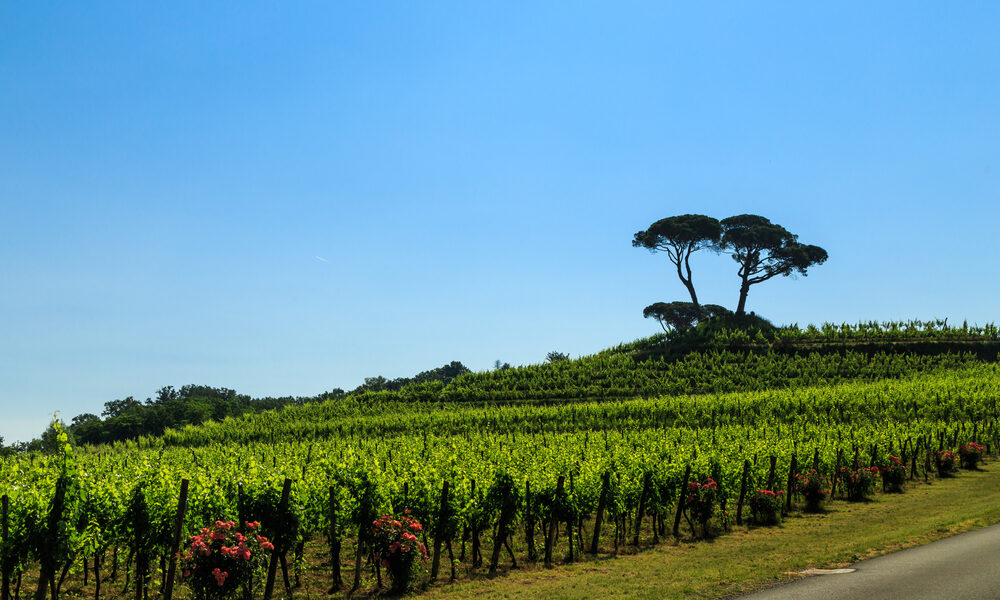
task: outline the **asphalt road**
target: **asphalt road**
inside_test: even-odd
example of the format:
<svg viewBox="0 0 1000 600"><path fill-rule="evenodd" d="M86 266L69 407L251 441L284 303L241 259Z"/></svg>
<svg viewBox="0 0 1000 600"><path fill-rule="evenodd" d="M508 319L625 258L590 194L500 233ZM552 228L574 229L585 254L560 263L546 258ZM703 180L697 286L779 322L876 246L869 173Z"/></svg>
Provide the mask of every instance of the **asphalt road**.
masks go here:
<svg viewBox="0 0 1000 600"><path fill-rule="evenodd" d="M844 574L816 575L760 592L740 597L740 600L947 600L1000 600L1000 524L982 529L954 536L925 545L893 553L851 565L855 572Z"/></svg>

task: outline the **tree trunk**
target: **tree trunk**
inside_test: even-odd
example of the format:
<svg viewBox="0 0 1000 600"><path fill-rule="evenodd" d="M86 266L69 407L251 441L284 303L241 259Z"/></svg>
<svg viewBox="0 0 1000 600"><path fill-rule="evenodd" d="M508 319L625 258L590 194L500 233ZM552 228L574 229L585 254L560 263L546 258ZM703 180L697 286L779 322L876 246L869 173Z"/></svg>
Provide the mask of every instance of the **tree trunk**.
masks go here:
<svg viewBox="0 0 1000 600"><path fill-rule="evenodd" d="M737 309L735 314L740 315L745 315L745 310L746 302L748 294L750 287L750 285L746 278L744 278L741 285L740 290L739 303L738 301Z"/></svg>
<svg viewBox="0 0 1000 600"><path fill-rule="evenodd" d="M700 306L697 297L693 283L690 266L688 262L689 253L684 259L687 274L686 278L682 270L679 255L675 265L679 279L689 292L692 302L696 307Z"/></svg>

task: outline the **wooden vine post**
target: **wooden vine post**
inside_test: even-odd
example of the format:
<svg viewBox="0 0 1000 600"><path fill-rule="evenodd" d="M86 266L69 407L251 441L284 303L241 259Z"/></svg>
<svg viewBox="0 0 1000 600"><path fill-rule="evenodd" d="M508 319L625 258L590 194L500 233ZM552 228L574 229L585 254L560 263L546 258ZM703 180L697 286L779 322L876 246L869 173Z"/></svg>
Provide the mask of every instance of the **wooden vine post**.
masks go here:
<svg viewBox="0 0 1000 600"><path fill-rule="evenodd" d="M237 527L241 532L245 533L245 523L246 519L245 510L245 497L242 480L237 484L237 514L238 520Z"/></svg>
<svg viewBox="0 0 1000 600"><path fill-rule="evenodd" d="M535 526L534 515L532 511L532 497L530 481L526 481L525 486L525 537L527 548L527 555L528 561L533 562L537 561L537 551L535 545Z"/></svg>
<svg viewBox="0 0 1000 600"><path fill-rule="evenodd" d="M497 528L497 532L494 541L493 549L489 569L489 576L495 576L501 552L503 546L507 539L509 526L513 516L510 509L510 489L504 490L504 493Z"/></svg>
<svg viewBox="0 0 1000 600"><path fill-rule="evenodd" d="M837 453L836 466L834 472L831 485L831 491L830 495L831 499L833 498L836 493L837 485L840 476L840 472L843 464L843 453L842 449L838 449Z"/></svg>
<svg viewBox="0 0 1000 600"><path fill-rule="evenodd" d="M566 534L568 545L568 549L567 562L572 563L574 560L574 542L573 525L571 517L571 511L567 510L565 511L566 523ZM570 494L573 494L574 490L574 478L572 473L570 473L569 480Z"/></svg>
<svg viewBox="0 0 1000 600"><path fill-rule="evenodd" d="M264 600L271 600L272 596L278 563L278 552L276 547L272 552L268 565L268 570L264 594ZM281 498L277 509L278 514L283 514L287 509L292 483L291 479L285 478Z"/></svg>
<svg viewBox="0 0 1000 600"><path fill-rule="evenodd" d="M641 527L648 497L651 479L651 474L647 471L643 477L643 486L640 494L639 503L636 519L634 534L632 543L635 547L639 545Z"/></svg>
<svg viewBox="0 0 1000 600"><path fill-rule="evenodd" d="M353 582L351 590L353 591L357 590L360 585L363 541L366 530L365 524L361 523L358 527L358 534L356 546L356 555L355 560Z"/></svg>
<svg viewBox="0 0 1000 600"><path fill-rule="evenodd" d="M335 486L329 486L329 517L330 525L329 536L331 556L332 578L331 593L340 590L343 585L340 560L341 550L341 540L338 529L337 514L337 496Z"/></svg>
<svg viewBox="0 0 1000 600"><path fill-rule="evenodd" d="M679 534L680 522L685 508L688 484L691 472L691 467L689 463L686 467L681 486L679 496L673 529L673 535L675 538L679 538Z"/></svg>
<svg viewBox="0 0 1000 600"><path fill-rule="evenodd" d="M737 525L742 525L742 510L746 497L748 478L751 466L750 459L744 461L740 492L738 499L736 515L736 521Z"/></svg>
<svg viewBox="0 0 1000 600"><path fill-rule="evenodd" d="M769 457L770 463L766 489L773 491L777 458L777 457L773 455Z"/></svg>
<svg viewBox="0 0 1000 600"><path fill-rule="evenodd" d="M786 515L791 509L792 501L792 497L794 489L795 478L797 467L797 455L793 452L789 469L786 494L785 513Z"/></svg>
<svg viewBox="0 0 1000 600"><path fill-rule="evenodd" d="M442 485L441 500L435 530L434 542L430 580L434 582L439 574L441 546L446 534L446 522L449 516L448 511L449 482L445 480Z"/></svg>
<svg viewBox="0 0 1000 600"><path fill-rule="evenodd" d="M473 568L477 568L482 565L480 532L478 519L473 519L471 530L471 542L472 564ZM470 482L470 497L475 499L476 482L473 478Z"/></svg>
<svg viewBox="0 0 1000 600"><path fill-rule="evenodd" d="M46 530L47 534L46 546L53 543L57 535L59 523L61 521L67 484L63 476L57 480L51 509L47 517L47 525ZM55 556L48 552L44 552L41 557L38 584L34 596L35 600L44 600L48 592L47 587L51 584L54 596L55 586Z"/></svg>
<svg viewBox="0 0 1000 600"><path fill-rule="evenodd" d="M174 527L173 538L170 550L169 566L168 567L163 594L164 600L171 600L172 596L178 556L180 546L187 500L189 481L186 479L182 479Z"/></svg>
<svg viewBox="0 0 1000 600"><path fill-rule="evenodd" d="M609 492L610 480L611 471L606 471L602 477L602 485L595 517L594 526L594 530L590 552L593 556L598 553L598 548L602 523L607 500L607 496Z"/></svg>
<svg viewBox="0 0 1000 600"><path fill-rule="evenodd" d="M545 541L544 554L544 565L547 569L552 567L552 553L556 530L559 525L559 505L564 494L564 476L560 475L557 481L556 499L552 506L547 534Z"/></svg>

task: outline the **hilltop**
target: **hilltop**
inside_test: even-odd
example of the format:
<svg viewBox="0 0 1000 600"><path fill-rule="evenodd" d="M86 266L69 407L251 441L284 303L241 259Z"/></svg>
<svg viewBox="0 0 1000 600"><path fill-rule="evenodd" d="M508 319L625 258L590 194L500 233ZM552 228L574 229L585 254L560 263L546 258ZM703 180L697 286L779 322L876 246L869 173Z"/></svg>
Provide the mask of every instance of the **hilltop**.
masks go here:
<svg viewBox="0 0 1000 600"><path fill-rule="evenodd" d="M623 343L591 355L571 359L554 351L544 363L473 372L457 361L404 378L367 377L362 385L348 392L338 388L309 397L252 398L231 389L194 385L162 388L143 404L131 397L106 403L103 418L90 414L77 415L67 427L70 437L78 444L97 444L172 435L204 423L227 421L299 405L321 413L325 404L349 400L365 403L473 403L482 404L557 403L780 389L900 377L936 369L948 369L971 363L995 361L1000 353L1000 331L995 325L953 327L942 321L873 322L776 327L761 317L728 315L709 319L690 327ZM52 441L51 431L21 450L44 450Z"/></svg>
<svg viewBox="0 0 1000 600"><path fill-rule="evenodd" d="M540 404L556 406L566 404L802 388L898 379L924 373L950 371L985 362L994 362L1000 350L1000 334L994 326L949 328L944 322L913 322L899 323L871 323L777 328L765 323L745 328L722 327L707 322L693 329L644 338L580 358L480 372L468 372L444 379L426 379L383 390L363 389L345 395L229 419L167 430L164 439L172 445L201 445L208 440L247 439L246 429L257 431L260 423L268 423L267 429L288 432L297 428L308 438L322 437L340 426L326 425L344 414L376 414L397 411L402 404L495 406ZM260 440L272 434L260 432L249 437Z"/></svg>

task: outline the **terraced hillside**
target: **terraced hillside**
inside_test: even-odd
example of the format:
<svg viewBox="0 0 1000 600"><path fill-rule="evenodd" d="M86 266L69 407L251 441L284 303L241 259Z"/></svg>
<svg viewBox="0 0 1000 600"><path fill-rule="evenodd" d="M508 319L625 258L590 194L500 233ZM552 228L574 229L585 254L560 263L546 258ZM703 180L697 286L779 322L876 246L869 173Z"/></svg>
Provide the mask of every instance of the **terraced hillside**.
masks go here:
<svg viewBox="0 0 1000 600"><path fill-rule="evenodd" d="M816 343L817 339L791 330L773 332L689 331L703 339L699 349L680 352L691 336L646 339L577 360L464 375L445 385L420 384L394 392L370 392L190 427L111 446L70 448L54 455L21 455L0 463L0 491L7 499L6 533L0 547L7 582L19 586L55 586L66 579L90 596L98 594L93 582L82 584L83 566L115 564L113 581L121 591L126 571L130 586L165 587L166 579L148 580L153 568L174 556L174 524L181 480L190 481L182 530L187 536L216 521L260 521L260 532L274 542L273 555L290 568L286 594L300 581L306 589L376 588L387 575L371 525L381 513L399 518L405 510L424 525L412 546L424 545L432 556L415 575L417 582L494 570L510 561L549 564L578 560L582 551L610 553L647 545L672 534L693 537L721 534L751 515L749 498L758 490L794 492L795 476L815 468L843 498L861 467L903 465L909 477L935 478L941 452L981 442L987 455L1000 445L1000 368L977 352L858 352L848 338L838 352L810 352L787 345ZM995 344L995 330L965 331L980 344ZM919 326L909 336L924 341L942 328ZM247 593L263 596L260 574ZM802 499L789 496L788 508L800 507Z"/></svg>

